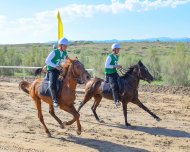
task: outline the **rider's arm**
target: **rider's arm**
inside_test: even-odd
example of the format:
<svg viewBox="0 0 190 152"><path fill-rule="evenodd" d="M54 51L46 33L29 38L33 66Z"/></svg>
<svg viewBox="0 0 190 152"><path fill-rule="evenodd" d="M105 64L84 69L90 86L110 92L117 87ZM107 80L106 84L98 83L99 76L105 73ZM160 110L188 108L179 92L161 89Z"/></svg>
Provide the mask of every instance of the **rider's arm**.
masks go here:
<svg viewBox="0 0 190 152"><path fill-rule="evenodd" d="M55 52L53 50L48 56L46 59L45 63L50 66L56 68L54 67L58 66L50 61L54 58L55 55Z"/></svg>
<svg viewBox="0 0 190 152"><path fill-rule="evenodd" d="M105 67L105 68L109 68L113 69L114 68L118 68L118 69L122 67L121 65L110 65L111 61L111 57L109 55L106 60Z"/></svg>
<svg viewBox="0 0 190 152"><path fill-rule="evenodd" d="M115 67L112 65L110 65L111 61L112 60L110 56L108 56L105 63L105 68L109 68L113 69Z"/></svg>

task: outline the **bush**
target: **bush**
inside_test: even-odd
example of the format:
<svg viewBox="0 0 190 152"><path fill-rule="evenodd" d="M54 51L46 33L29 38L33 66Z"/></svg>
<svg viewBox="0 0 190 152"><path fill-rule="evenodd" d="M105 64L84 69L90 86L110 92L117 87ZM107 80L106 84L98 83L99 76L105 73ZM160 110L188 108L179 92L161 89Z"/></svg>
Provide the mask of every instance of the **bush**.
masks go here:
<svg viewBox="0 0 190 152"><path fill-rule="evenodd" d="M189 57L188 56L185 52L187 51L187 49L184 44L178 44L176 48L175 52L174 52L167 57L167 61L165 62L165 66L163 66L163 78L165 82L171 85L184 86L188 86L190 85L189 72L190 74L189 69L190 65L189 61Z"/></svg>

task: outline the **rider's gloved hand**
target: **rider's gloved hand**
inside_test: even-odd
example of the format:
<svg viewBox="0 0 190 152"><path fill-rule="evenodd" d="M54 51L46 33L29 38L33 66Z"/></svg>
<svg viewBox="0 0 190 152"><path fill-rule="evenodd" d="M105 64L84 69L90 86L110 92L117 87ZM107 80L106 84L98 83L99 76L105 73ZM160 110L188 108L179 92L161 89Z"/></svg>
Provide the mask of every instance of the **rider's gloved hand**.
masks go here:
<svg viewBox="0 0 190 152"><path fill-rule="evenodd" d="M63 70L64 69L60 66L56 66L55 68L59 71L62 72Z"/></svg>
<svg viewBox="0 0 190 152"><path fill-rule="evenodd" d="M114 67L118 69L121 69L123 67L120 65L115 65Z"/></svg>

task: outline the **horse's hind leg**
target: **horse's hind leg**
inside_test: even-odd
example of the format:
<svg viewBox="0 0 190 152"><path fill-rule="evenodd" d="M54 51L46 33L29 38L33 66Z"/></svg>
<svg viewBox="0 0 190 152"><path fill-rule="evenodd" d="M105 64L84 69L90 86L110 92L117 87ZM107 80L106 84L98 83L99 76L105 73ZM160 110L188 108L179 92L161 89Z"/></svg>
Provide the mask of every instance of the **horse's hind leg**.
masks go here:
<svg viewBox="0 0 190 152"><path fill-rule="evenodd" d="M49 112L52 117L59 123L61 128L63 129L64 128L64 124L62 122L55 114L53 105L49 105Z"/></svg>
<svg viewBox="0 0 190 152"><path fill-rule="evenodd" d="M43 116L42 113L41 104L41 100L39 98L35 98L34 100L36 105L36 107L38 111L38 117L41 123L42 123L46 133L48 137L51 137L51 135L49 131L44 122Z"/></svg>
<svg viewBox="0 0 190 152"><path fill-rule="evenodd" d="M66 122L66 125L72 125L76 120L77 122L77 128L78 126L77 134L80 135L81 133L81 126L79 118L80 117L79 113L78 113L73 105L71 107L64 105L65 106L60 106L60 108L73 115L74 118L70 121Z"/></svg>
<svg viewBox="0 0 190 152"><path fill-rule="evenodd" d="M87 102L92 98L92 95L90 93L86 92L83 100L80 104L77 110L79 113L80 110L85 104Z"/></svg>
<svg viewBox="0 0 190 152"><path fill-rule="evenodd" d="M95 100L93 106L92 105L91 109L97 121L101 122L101 123L104 121L100 121L100 120L96 112L96 108L97 108L102 98L102 96L100 95L95 95L94 98Z"/></svg>
<svg viewBox="0 0 190 152"><path fill-rule="evenodd" d="M145 111L147 112L154 118L158 121L162 120L152 112L144 105L143 105L139 99L135 99L137 100L134 100L131 102L137 105Z"/></svg>

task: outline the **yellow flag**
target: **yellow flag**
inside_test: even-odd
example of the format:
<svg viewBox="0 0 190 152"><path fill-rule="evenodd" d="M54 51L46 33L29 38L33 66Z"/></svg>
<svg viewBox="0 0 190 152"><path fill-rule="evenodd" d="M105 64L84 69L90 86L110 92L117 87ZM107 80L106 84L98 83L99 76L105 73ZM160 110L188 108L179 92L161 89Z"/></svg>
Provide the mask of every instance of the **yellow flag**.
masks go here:
<svg viewBox="0 0 190 152"><path fill-rule="evenodd" d="M58 22L58 40L64 37L64 29L61 18L59 11L58 12L57 16Z"/></svg>

